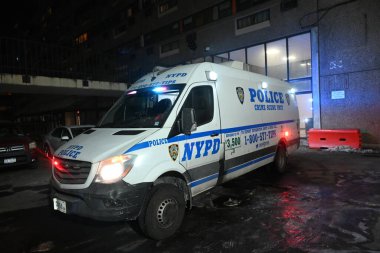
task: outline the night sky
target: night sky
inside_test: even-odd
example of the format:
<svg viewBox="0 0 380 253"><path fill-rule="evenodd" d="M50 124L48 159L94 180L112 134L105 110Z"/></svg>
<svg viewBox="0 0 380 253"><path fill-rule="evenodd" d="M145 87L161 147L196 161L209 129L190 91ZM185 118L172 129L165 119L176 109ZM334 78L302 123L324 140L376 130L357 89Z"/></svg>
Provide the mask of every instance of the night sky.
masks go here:
<svg viewBox="0 0 380 253"><path fill-rule="evenodd" d="M34 26L36 23L36 15L40 12L40 8L43 1L31 1L14 0L10 1L4 1L0 4L2 5L1 10L0 20L1 32L1 36L14 37L24 37L28 35L28 31L32 31Z"/></svg>

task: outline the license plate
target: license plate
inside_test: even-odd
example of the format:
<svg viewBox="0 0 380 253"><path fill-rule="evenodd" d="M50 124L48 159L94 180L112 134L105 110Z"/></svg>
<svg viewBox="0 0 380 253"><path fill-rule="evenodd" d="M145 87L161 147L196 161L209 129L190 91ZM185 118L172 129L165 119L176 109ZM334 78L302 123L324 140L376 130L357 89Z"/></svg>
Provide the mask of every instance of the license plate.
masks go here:
<svg viewBox="0 0 380 253"><path fill-rule="evenodd" d="M9 159L4 159L4 164L8 164L15 163L16 162L16 158L7 158Z"/></svg>
<svg viewBox="0 0 380 253"><path fill-rule="evenodd" d="M53 198L53 202L54 210L57 210L63 213L64 213L68 212L66 210L66 202L62 200L56 199L58 198Z"/></svg>

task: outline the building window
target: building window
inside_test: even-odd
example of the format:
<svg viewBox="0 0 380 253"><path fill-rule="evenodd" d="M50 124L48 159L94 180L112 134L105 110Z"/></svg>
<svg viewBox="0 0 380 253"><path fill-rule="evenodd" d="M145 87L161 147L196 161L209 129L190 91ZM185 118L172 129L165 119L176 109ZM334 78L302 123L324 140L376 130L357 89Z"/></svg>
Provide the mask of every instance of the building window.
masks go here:
<svg viewBox="0 0 380 253"><path fill-rule="evenodd" d="M251 47L247 49L247 61L249 68L251 72L257 73L265 75L266 74L265 67L265 48L263 44L257 46Z"/></svg>
<svg viewBox="0 0 380 253"><path fill-rule="evenodd" d="M245 49L241 49L239 50L231 51L229 55L230 60L239 61L245 63L246 61Z"/></svg>
<svg viewBox="0 0 380 253"><path fill-rule="evenodd" d="M293 80L289 81L289 82L294 89L295 87L296 92L298 93L311 92L311 79L307 79L303 80L302 79L300 80Z"/></svg>
<svg viewBox="0 0 380 253"><path fill-rule="evenodd" d="M214 63L218 63L227 62L229 57L229 54L228 53L224 53L222 54L221 54L214 56Z"/></svg>
<svg viewBox="0 0 380 253"><path fill-rule="evenodd" d="M179 53L179 42L178 40L176 41L172 41L161 45L160 48L160 58L165 57Z"/></svg>
<svg viewBox="0 0 380 253"><path fill-rule="evenodd" d="M88 41L88 33L86 32L82 34L75 38L75 44L79 45L80 44L84 43L84 42Z"/></svg>
<svg viewBox="0 0 380 253"><path fill-rule="evenodd" d="M176 10L177 10L178 6L178 1L176 0L162 0L158 5L158 16L160 17L172 12Z"/></svg>
<svg viewBox="0 0 380 253"><path fill-rule="evenodd" d="M195 23L196 27L200 27L209 23L213 22L212 12L212 8L209 8L204 10L200 12L199 12L194 15Z"/></svg>
<svg viewBox="0 0 380 253"><path fill-rule="evenodd" d="M192 17L188 17L184 19L183 22L183 29L184 31L188 31L194 28L194 24L193 19Z"/></svg>
<svg viewBox="0 0 380 253"><path fill-rule="evenodd" d="M289 57L289 79L303 78L311 76L311 52L310 33L295 36L288 39Z"/></svg>
<svg viewBox="0 0 380 253"><path fill-rule="evenodd" d="M287 58L286 43L286 39L282 39L282 40L275 41L267 44L266 52L267 60L267 71L268 76L274 77L283 80L287 80ZM294 59L294 56L289 56L289 58Z"/></svg>
<svg viewBox="0 0 380 253"><path fill-rule="evenodd" d="M200 58L193 59L191 62L192 64L205 62L205 58L204 57L200 57Z"/></svg>
<svg viewBox="0 0 380 253"><path fill-rule="evenodd" d="M269 0L236 0L237 10L237 12L243 11L248 9L254 6L255 5L262 3Z"/></svg>
<svg viewBox="0 0 380 253"><path fill-rule="evenodd" d="M284 11L295 8L298 6L298 1L296 0L281 0L281 6L280 4L281 11Z"/></svg>
<svg viewBox="0 0 380 253"><path fill-rule="evenodd" d="M243 49L236 50L213 56L213 63L222 63L229 60L238 60L244 62L245 54L246 53L248 68L251 72L262 74L289 82L291 87L295 89L301 123L301 129L300 133L302 138L306 136L306 130L313 126L312 99L312 77L311 72L312 68L311 61L311 44L310 33L307 33L289 37L283 39L257 45Z"/></svg>
<svg viewBox="0 0 380 253"><path fill-rule="evenodd" d="M205 62L213 62L213 57L211 56L206 56L205 58Z"/></svg>
<svg viewBox="0 0 380 253"><path fill-rule="evenodd" d="M204 10L194 14L184 19L183 20L183 31L188 31L194 28L203 26L208 24L214 21L214 7L210 8L208 8Z"/></svg>
<svg viewBox="0 0 380 253"><path fill-rule="evenodd" d="M226 1L218 5L218 17L219 19L222 18L232 15L231 1Z"/></svg>
<svg viewBox="0 0 380 253"><path fill-rule="evenodd" d="M246 16L242 17L236 19L236 25L235 34L238 35L254 31L270 26L270 10L268 9Z"/></svg>

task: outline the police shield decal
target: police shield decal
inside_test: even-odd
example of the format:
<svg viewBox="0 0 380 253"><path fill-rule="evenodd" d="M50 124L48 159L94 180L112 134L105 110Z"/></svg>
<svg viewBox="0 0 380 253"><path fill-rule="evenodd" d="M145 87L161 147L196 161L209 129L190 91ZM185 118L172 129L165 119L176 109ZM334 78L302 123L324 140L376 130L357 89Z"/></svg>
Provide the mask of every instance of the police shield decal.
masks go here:
<svg viewBox="0 0 380 253"><path fill-rule="evenodd" d="M168 147L170 156L171 157L173 161L177 161L176 160L178 156L178 154L179 148L177 144L173 144Z"/></svg>
<svg viewBox="0 0 380 253"><path fill-rule="evenodd" d="M244 92L243 88L239 87L237 87L236 90L237 95L240 102L242 105L244 102Z"/></svg>

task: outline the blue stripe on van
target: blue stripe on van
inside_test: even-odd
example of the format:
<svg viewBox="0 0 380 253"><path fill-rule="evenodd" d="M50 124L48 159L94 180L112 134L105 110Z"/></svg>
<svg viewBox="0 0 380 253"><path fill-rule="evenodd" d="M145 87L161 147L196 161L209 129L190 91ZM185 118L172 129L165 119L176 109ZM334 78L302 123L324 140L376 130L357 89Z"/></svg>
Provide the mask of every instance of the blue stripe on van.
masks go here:
<svg viewBox="0 0 380 253"><path fill-rule="evenodd" d="M277 125L295 122L294 120L285 120L287 121L282 121L265 123L253 125L243 126L239 127L229 128L218 130L214 130L196 133L194 133L190 135L184 135L182 134L168 139L168 143L172 143L187 140L199 138L212 135L213 134L223 133L222 134L228 133L235 132L248 129L261 127ZM134 151L142 149L149 148L149 143L147 140L146 142L142 142L135 145L123 153L125 154Z"/></svg>
<svg viewBox="0 0 380 253"><path fill-rule="evenodd" d="M244 130L254 128L269 126L284 124L289 123L296 122L293 120L288 120L284 121L272 122L259 124L246 126L238 127L223 129L222 128L222 133L229 133Z"/></svg>
<svg viewBox="0 0 380 253"><path fill-rule="evenodd" d="M207 182L218 178L219 173L214 173L216 174L213 174L204 178L199 179L195 181L189 183L189 186L194 187Z"/></svg>
<svg viewBox="0 0 380 253"><path fill-rule="evenodd" d="M245 168L249 166L264 160L275 156L275 153L271 153L271 154L266 155L255 159L251 161L245 163L231 168L226 170L224 173L224 175L226 175L237 171ZM211 175L206 177L189 183L190 188L191 187L195 187L202 184L212 180L216 178L218 178L218 173Z"/></svg>
<svg viewBox="0 0 380 253"><path fill-rule="evenodd" d="M224 174L226 175L234 172L249 166L264 160L275 156L275 153L271 153L264 156L257 158L253 160L237 166L231 168L226 170Z"/></svg>

